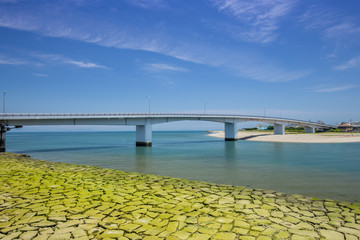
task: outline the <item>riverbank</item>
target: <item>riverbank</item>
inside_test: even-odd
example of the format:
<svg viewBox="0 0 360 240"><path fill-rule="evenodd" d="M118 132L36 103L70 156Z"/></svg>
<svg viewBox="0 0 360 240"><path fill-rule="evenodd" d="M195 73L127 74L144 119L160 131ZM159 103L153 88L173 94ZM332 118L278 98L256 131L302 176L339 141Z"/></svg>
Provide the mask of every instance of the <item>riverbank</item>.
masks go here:
<svg viewBox="0 0 360 240"><path fill-rule="evenodd" d="M274 135L273 132L257 131L238 131L238 136L239 140L252 141L257 141L280 142L306 143L341 143L356 142L360 142L360 133L310 133L312 134L306 133L307 134L301 133L288 133L284 135ZM208 136L219 138L225 138L224 131L213 131L209 132Z"/></svg>
<svg viewBox="0 0 360 240"><path fill-rule="evenodd" d="M318 199L297 195L289 195L272 191L213 184L159 176L134 173L127 173L122 171L70 164L43 161L32 159L24 155L4 153L0 155L0 239L7 239L100 239L165 239L169 240L188 239L194 240L211 239L257 239L261 240L280 239L360 239L360 203L352 203Z"/></svg>

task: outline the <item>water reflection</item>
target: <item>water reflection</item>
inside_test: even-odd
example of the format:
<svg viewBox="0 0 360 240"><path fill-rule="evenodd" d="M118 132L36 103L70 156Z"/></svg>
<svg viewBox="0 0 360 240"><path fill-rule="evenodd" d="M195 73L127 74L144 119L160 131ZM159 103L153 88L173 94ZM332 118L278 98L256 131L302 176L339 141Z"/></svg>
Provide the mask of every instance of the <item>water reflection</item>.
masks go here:
<svg viewBox="0 0 360 240"><path fill-rule="evenodd" d="M147 168L148 162L151 161L152 155L152 148L150 147L136 147L135 151L135 160L136 160L135 164L135 168L137 172L146 172Z"/></svg>
<svg viewBox="0 0 360 240"><path fill-rule="evenodd" d="M237 158L237 145L240 144L236 141L225 141L224 149L224 153L225 159L227 162L235 162Z"/></svg>
<svg viewBox="0 0 360 240"><path fill-rule="evenodd" d="M284 159L284 143L278 142L274 142L273 145L273 157L274 161L276 161L278 163L283 163Z"/></svg>

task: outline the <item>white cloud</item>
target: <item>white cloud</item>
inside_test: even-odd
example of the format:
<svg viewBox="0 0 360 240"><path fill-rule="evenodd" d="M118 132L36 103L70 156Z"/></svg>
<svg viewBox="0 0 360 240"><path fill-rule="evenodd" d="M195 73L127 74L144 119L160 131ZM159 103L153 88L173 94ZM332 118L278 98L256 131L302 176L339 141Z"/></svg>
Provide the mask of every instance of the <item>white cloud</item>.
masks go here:
<svg viewBox="0 0 360 240"><path fill-rule="evenodd" d="M330 39L341 40L348 40L349 36L360 36L360 26L354 22L354 18L350 18L339 13L328 9L321 6L312 6L299 18L300 22L304 25L305 29L311 30L318 31L322 34L324 38Z"/></svg>
<svg viewBox="0 0 360 240"><path fill-rule="evenodd" d="M7 56L0 55L0 64L5 65L26 65L30 63L27 62L22 60L6 57Z"/></svg>
<svg viewBox="0 0 360 240"><path fill-rule="evenodd" d="M325 93L329 93L343 91L359 87L360 86L354 85L346 85L336 86L327 85L323 86L318 86L313 88L313 92Z"/></svg>
<svg viewBox="0 0 360 240"><path fill-rule="evenodd" d="M154 8L162 8L166 7L166 4L164 0L124 0L128 3L135 6L149 9Z"/></svg>
<svg viewBox="0 0 360 240"><path fill-rule="evenodd" d="M253 42L265 43L273 41L277 38L278 34L277 32L280 19L285 16L293 9L296 4L297 0L279 0L269 1L261 0L263 1L243 0L210 0L219 10L230 14L239 20L243 24L239 26L229 26L232 35L244 41Z"/></svg>
<svg viewBox="0 0 360 240"><path fill-rule="evenodd" d="M93 63L89 62L75 61L76 60L67 59L69 60L65 60L64 63L76 66L82 68L107 68L107 67Z"/></svg>
<svg viewBox="0 0 360 240"><path fill-rule="evenodd" d="M34 76L41 77L48 77L48 74L36 73L31 74Z"/></svg>
<svg viewBox="0 0 360 240"><path fill-rule="evenodd" d="M140 50L158 53L186 61L229 70L246 78L260 81L271 82L292 81L306 76L309 71L290 71L277 66L261 56L254 57L255 54L244 49L235 50L201 41L195 41L191 38L178 39L161 27L150 25L146 26L134 24L131 20L124 22L115 22L110 20L96 19L92 16L83 15L79 19L77 12L70 12L65 19L61 11L48 8L50 12L45 13L32 10L24 13L23 9L15 11L0 11L0 26L21 30L31 31L45 36L66 38L96 44L103 46L123 49ZM269 41L275 36L275 32L277 19L288 12L295 1L282 1L278 0L273 3L265 1L253 3L247 0L248 11L245 15L245 19L250 26L254 26L254 32L244 33L250 35L250 40L257 39L264 42ZM69 64L80 67L107 68L95 63L76 60L56 55L47 55L42 58L58 63ZM241 9L237 5L238 1L213 1L221 9L230 8L239 18ZM164 70L165 66L152 66L155 68ZM182 70L168 67L168 71ZM257 26L265 31L256 31Z"/></svg>
<svg viewBox="0 0 360 240"><path fill-rule="evenodd" d="M335 67L336 70L344 70L355 67L360 66L360 56L350 59L348 62L342 64Z"/></svg>
<svg viewBox="0 0 360 240"><path fill-rule="evenodd" d="M75 60L65 57L61 55L49 54L40 54L36 53L32 55L36 58L39 58L45 60L63 64L71 65L82 68L99 68L108 69L108 67L94 63Z"/></svg>
<svg viewBox="0 0 360 240"><path fill-rule="evenodd" d="M0 54L0 65L31 65L39 67L43 65L42 64L37 62L21 59L14 58L10 57Z"/></svg>
<svg viewBox="0 0 360 240"><path fill-rule="evenodd" d="M188 69L181 67L171 65L162 63L150 63L145 65L145 70L156 72L168 71L179 72L187 72L188 70Z"/></svg>

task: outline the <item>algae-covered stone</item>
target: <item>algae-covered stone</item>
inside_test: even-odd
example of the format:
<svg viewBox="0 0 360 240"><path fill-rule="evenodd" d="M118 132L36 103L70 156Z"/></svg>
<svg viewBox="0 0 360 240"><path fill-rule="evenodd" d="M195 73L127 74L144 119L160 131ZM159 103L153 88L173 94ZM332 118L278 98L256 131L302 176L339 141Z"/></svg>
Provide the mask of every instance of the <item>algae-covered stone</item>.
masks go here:
<svg viewBox="0 0 360 240"><path fill-rule="evenodd" d="M170 232L171 233L177 231L177 229L179 225L179 223L177 222L169 222L168 227L167 225L166 231Z"/></svg>
<svg viewBox="0 0 360 240"><path fill-rule="evenodd" d="M200 227L199 226L198 232L205 234L212 235L218 232L218 230L214 228Z"/></svg>
<svg viewBox="0 0 360 240"><path fill-rule="evenodd" d="M100 236L99 234L99 238L115 238L122 237L124 235L124 231L120 230L105 230Z"/></svg>
<svg viewBox="0 0 360 240"><path fill-rule="evenodd" d="M292 229L287 230L291 233L303 236L314 237L314 238L318 238L320 236L314 231L305 230L293 229Z"/></svg>
<svg viewBox="0 0 360 240"><path fill-rule="evenodd" d="M183 231L178 231L172 234L172 236L178 237L180 239L188 239L191 234L189 232Z"/></svg>
<svg viewBox="0 0 360 240"><path fill-rule="evenodd" d="M51 221L49 221L45 220L47 221L36 222L38 223L31 224L31 226L38 227L51 227L56 225L56 223Z"/></svg>
<svg viewBox="0 0 360 240"><path fill-rule="evenodd" d="M189 238L187 239L190 240L208 240L212 237L211 236L206 234L201 234L197 233L193 235Z"/></svg>
<svg viewBox="0 0 360 240"><path fill-rule="evenodd" d="M289 237L290 235L290 233L286 231L282 231L278 232L276 235L275 233L275 237L282 239L285 239Z"/></svg>
<svg viewBox="0 0 360 240"><path fill-rule="evenodd" d="M38 236L38 231L27 231L25 232L20 235L20 239L25 240L29 240L33 239L37 234Z"/></svg>
<svg viewBox="0 0 360 240"><path fill-rule="evenodd" d="M220 232L216 234L215 234L213 238L215 239L222 240L234 240L236 238L236 234L232 233L228 233Z"/></svg>
<svg viewBox="0 0 360 240"><path fill-rule="evenodd" d="M153 236L145 236L147 237L143 238L143 240L161 240L164 239L159 237Z"/></svg>
<svg viewBox="0 0 360 240"><path fill-rule="evenodd" d="M49 236L48 240L67 240L71 238L71 233L66 233L64 234L53 234Z"/></svg>
<svg viewBox="0 0 360 240"><path fill-rule="evenodd" d="M341 227L336 230L339 232L345 233L347 234L351 234L356 236L360 236L360 230L355 229L346 227Z"/></svg>
<svg viewBox="0 0 360 240"><path fill-rule="evenodd" d="M343 234L336 231L331 230L327 230L321 229L320 232L321 236L325 238L325 239L332 240L344 240L344 236Z"/></svg>
<svg viewBox="0 0 360 240"><path fill-rule="evenodd" d="M14 232L8 235L1 239L4 240L9 240L16 239L20 234L21 236L21 232Z"/></svg>
<svg viewBox="0 0 360 240"><path fill-rule="evenodd" d="M256 239L259 240L271 240L273 239L267 236L260 236Z"/></svg>
<svg viewBox="0 0 360 240"><path fill-rule="evenodd" d="M237 227L248 229L250 229L251 225L250 227L250 224L244 221L238 220L237 219L234 223L234 226Z"/></svg>
<svg viewBox="0 0 360 240"><path fill-rule="evenodd" d="M235 227L236 228L233 228L232 232L242 235L245 235L249 233L249 230L247 229Z"/></svg>

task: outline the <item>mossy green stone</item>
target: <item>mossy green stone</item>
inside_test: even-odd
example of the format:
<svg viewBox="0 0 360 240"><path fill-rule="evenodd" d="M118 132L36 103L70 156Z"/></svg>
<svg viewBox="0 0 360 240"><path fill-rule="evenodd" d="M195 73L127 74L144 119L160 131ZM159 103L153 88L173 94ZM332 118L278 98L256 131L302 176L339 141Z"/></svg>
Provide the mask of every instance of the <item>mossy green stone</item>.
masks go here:
<svg viewBox="0 0 360 240"><path fill-rule="evenodd" d="M20 239L25 240L29 240L33 239L37 234L38 236L38 231L27 231L23 233L19 236Z"/></svg>
<svg viewBox="0 0 360 240"><path fill-rule="evenodd" d="M305 236L317 238L320 236L316 233L318 232L306 230L292 229L290 228L288 231L291 233L303 236Z"/></svg>
<svg viewBox="0 0 360 240"><path fill-rule="evenodd" d="M49 236L48 240L67 240L71 238L71 233L66 233L64 234L53 234Z"/></svg>
<svg viewBox="0 0 360 240"><path fill-rule="evenodd" d="M255 237L251 236L240 236L239 239L242 240L255 240Z"/></svg>
<svg viewBox="0 0 360 240"><path fill-rule="evenodd" d="M9 240L16 239L19 235L23 234L20 232L12 232L12 233L8 235L1 239L4 240Z"/></svg>
<svg viewBox="0 0 360 240"><path fill-rule="evenodd" d="M178 228L179 224L179 222L171 221L173 222L169 222L169 224L167 226L166 231L170 232L171 233L176 232Z"/></svg>
<svg viewBox="0 0 360 240"><path fill-rule="evenodd" d="M97 237L101 239L104 238L115 238L122 237L124 235L124 231L120 230L106 230Z"/></svg>
<svg viewBox="0 0 360 240"><path fill-rule="evenodd" d="M220 232L216 234L213 237L213 239L224 240L235 240L236 236L236 234L232 233L228 233Z"/></svg>
<svg viewBox="0 0 360 240"><path fill-rule="evenodd" d="M218 230L214 228L200 227L199 226L198 232L201 233L205 234L212 235L218 232Z"/></svg>
<svg viewBox="0 0 360 240"><path fill-rule="evenodd" d="M183 231L178 231L172 234L172 236L178 237L180 239L187 239L189 238L191 234L189 232Z"/></svg>
<svg viewBox="0 0 360 240"><path fill-rule="evenodd" d="M360 230L355 229L346 227L341 227L336 230L339 232L341 232L347 234L351 234L356 236L360 236Z"/></svg>
<svg viewBox="0 0 360 240"><path fill-rule="evenodd" d="M251 225L248 223L244 221L238 220L237 219L234 223L234 226L237 227L248 229L250 229Z"/></svg>
<svg viewBox="0 0 360 240"><path fill-rule="evenodd" d="M121 171L34 160L28 158L19 160L16 154L5 154L12 159L0 155L0 238L19 238L19 232L23 238L46 239L50 237L54 239L76 238L81 239L160 239L175 240L188 239L192 240L213 239L234 239L262 240L277 239L335 239L358 240L360 229L360 204L314 199L295 194L291 195L270 191L203 183L157 176L121 172ZM125 234L118 237L106 236L105 231L121 231Z"/></svg>
<svg viewBox="0 0 360 240"><path fill-rule="evenodd" d="M235 228L232 229L232 232L242 235L247 235L249 232L249 230L247 229L235 227Z"/></svg>
<svg viewBox="0 0 360 240"><path fill-rule="evenodd" d="M281 231L276 234L274 236L281 239L285 239L289 237L290 235L290 233L286 231Z"/></svg>
<svg viewBox="0 0 360 240"><path fill-rule="evenodd" d="M143 240L162 240L164 239L159 237L153 236L145 236L147 237L143 238Z"/></svg>

